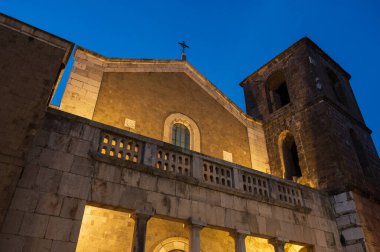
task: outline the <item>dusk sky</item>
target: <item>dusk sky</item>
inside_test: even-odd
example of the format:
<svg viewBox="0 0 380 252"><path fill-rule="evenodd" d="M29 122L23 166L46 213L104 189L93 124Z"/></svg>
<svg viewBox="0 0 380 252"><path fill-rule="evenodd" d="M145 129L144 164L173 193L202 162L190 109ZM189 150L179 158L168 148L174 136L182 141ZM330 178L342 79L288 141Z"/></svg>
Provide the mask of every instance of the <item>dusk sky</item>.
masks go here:
<svg viewBox="0 0 380 252"><path fill-rule="evenodd" d="M101 1L91 0L63 1L1 0L0 5L1 12L75 43L90 50L109 57L175 59L180 58L180 48L176 42L186 40L190 47L187 60L241 108L245 110L242 88L238 85L240 81L295 42L305 36L309 37L346 70L352 75L351 84L368 127L373 130L373 138L379 151L380 145L380 118L379 114L380 84L378 78L380 71L380 1L338 0L299 1L295 0L284 1L256 0L216 1L182 1L178 0L146 1ZM70 62L53 103L59 104L72 62Z"/></svg>

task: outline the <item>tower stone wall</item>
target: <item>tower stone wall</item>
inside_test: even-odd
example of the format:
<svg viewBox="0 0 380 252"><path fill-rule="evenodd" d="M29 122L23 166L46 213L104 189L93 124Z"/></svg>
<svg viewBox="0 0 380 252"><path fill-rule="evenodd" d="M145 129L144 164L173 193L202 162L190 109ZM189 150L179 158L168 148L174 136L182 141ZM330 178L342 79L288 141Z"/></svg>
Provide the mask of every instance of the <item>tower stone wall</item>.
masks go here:
<svg viewBox="0 0 380 252"><path fill-rule="evenodd" d="M288 178L309 186L325 190L330 194L337 223L341 236L341 242L347 251L375 251L379 249L377 232L375 231L379 224L378 219L373 211L379 208L379 195L380 189L378 181L380 169L379 157L371 137L371 130L367 128L349 83L350 75L346 72L324 52L309 39L303 38L244 80L241 85L244 89L247 111L252 117L263 120L263 126L266 138L271 173L277 176L285 178L289 169L293 169L299 165L301 175L293 171L293 178ZM294 139L296 151L291 153L297 158L285 156L288 147L283 140L284 136L291 135ZM278 85L285 82L288 89L280 89Z"/></svg>
<svg viewBox="0 0 380 252"><path fill-rule="evenodd" d="M286 131L293 136L296 144L302 176L296 180L302 183L313 187L337 191L343 190L347 187L358 187L365 191L377 191L376 184L373 180L379 173L379 160L378 155L370 135L371 131L366 127L349 83L349 75L310 40L306 38L301 40L244 80L241 84L244 89L248 113L255 118L262 118L266 138L269 160L272 174L283 177L285 168L284 162L281 158L281 134ZM273 108L273 93L270 89L270 77L278 72L282 72L287 85L290 102L279 108Z"/></svg>

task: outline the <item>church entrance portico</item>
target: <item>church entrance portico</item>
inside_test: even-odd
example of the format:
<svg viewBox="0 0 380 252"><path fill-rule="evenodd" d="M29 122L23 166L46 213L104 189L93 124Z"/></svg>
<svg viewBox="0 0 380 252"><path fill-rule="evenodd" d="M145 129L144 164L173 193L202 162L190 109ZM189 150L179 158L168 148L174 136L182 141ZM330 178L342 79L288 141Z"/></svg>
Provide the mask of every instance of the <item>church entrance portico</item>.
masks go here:
<svg viewBox="0 0 380 252"><path fill-rule="evenodd" d="M308 252L307 247L285 242L278 238L266 239L235 231L228 231L208 226L204 223L193 221L184 222L179 220L165 219L161 217L153 216L146 218L146 228L139 229L137 224L140 220L137 219L138 214L127 211L116 210L87 205L85 209L81 225L76 251L81 252L102 250L106 251L149 252L203 252L207 251L220 252L276 252L280 251L289 252ZM141 240L143 240L144 248L139 247Z"/></svg>

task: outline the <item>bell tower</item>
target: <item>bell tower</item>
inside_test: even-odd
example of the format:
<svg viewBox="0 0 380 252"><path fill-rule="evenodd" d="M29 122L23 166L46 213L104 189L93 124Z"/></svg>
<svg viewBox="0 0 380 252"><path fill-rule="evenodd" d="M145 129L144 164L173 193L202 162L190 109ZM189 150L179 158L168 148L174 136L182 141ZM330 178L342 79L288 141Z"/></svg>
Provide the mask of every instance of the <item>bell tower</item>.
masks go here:
<svg viewBox="0 0 380 252"><path fill-rule="evenodd" d="M326 189L331 192L341 192L347 189L356 188L366 191L376 190L376 185L373 179L380 175L380 164L378 155L371 137L371 130L366 126L350 85L350 75L314 43L306 37L297 42L245 79L240 84L244 90L247 113L254 118L262 120L265 133L270 165L272 174L316 188Z"/></svg>

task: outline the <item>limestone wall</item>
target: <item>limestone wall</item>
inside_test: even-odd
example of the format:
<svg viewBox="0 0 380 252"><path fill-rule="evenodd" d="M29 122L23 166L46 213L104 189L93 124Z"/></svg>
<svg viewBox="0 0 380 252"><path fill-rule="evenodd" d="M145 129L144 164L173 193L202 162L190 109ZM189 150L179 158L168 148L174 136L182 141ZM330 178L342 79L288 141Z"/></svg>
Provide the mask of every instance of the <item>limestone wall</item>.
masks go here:
<svg viewBox="0 0 380 252"><path fill-rule="evenodd" d="M50 110L46 116L42 130L38 134L28 155L26 168L19 182L9 211L1 228L0 245L1 250L20 251L24 248L34 247L36 251L74 251L77 243L85 206L89 203L125 211L146 208L154 209L156 215L185 222L190 218L200 220L211 227L222 230L245 230L251 234L263 237L279 237L293 243L309 244L314 246L315 251L341 251L338 232L327 197L317 191L305 188L302 191L305 207L297 207L258 197L226 187L208 184L194 178L167 173L145 165L103 156L98 151L101 130L122 134L128 133L117 129L58 111ZM142 136L138 138L154 141Z"/></svg>
<svg viewBox="0 0 380 252"><path fill-rule="evenodd" d="M171 141L164 136L164 127L166 118L176 113L182 114L194 122L200 130L200 148L195 150L221 159L225 158L224 152L232 154L232 162L265 172L269 171L267 153L264 134L260 123L248 117L213 85L199 73L188 62L171 60L144 60L110 59L80 48L75 51L75 62L60 106L61 110L113 126L160 140Z"/></svg>

